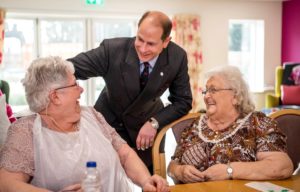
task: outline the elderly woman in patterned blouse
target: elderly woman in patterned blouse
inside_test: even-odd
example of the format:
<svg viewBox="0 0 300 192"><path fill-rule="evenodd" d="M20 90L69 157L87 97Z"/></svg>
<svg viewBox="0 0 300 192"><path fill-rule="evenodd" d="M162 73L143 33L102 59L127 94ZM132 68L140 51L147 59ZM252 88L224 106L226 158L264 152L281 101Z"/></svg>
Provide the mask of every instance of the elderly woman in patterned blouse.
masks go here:
<svg viewBox="0 0 300 192"><path fill-rule="evenodd" d="M17 120L9 129L8 136L0 154L0 191L8 192L13 191L82 191L80 184L83 177L86 162L91 160L97 162L98 167L100 174L100 180L101 191L110 191L127 192L131 190L128 177L138 185L142 187L144 191L169 191L167 183L164 179L156 175L151 176L146 167L137 155L105 120L101 114L91 107L81 107L79 104L79 99L83 89L78 84L73 74L74 70L73 64L58 57L48 57L35 60L28 69L23 84L25 87L26 96L30 109L37 113Z"/></svg>
<svg viewBox="0 0 300 192"><path fill-rule="evenodd" d="M202 91L207 110L205 115L194 121L192 125L185 129L182 134L181 140L176 149L168 168L168 173L173 179L186 183L214 180L238 179L257 180L283 179L291 176L293 169L292 162L286 152L286 138L274 121L260 112L254 111L254 105L250 97L247 84L243 79L240 71L235 67L229 66L214 69L207 74L206 90Z"/></svg>

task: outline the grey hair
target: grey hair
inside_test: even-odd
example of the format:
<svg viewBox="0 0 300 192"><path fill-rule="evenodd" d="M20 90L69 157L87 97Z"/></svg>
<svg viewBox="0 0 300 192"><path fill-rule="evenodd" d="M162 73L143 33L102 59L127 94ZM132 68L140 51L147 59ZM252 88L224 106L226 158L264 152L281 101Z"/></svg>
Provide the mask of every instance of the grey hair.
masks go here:
<svg viewBox="0 0 300 192"><path fill-rule="evenodd" d="M233 66L222 66L213 69L205 74L205 81L206 81L212 77L215 76L221 77L225 82L226 86L226 88L232 88L235 94L235 97L237 100L236 110L241 114L244 115L254 111L255 110L255 106L253 101L251 97L248 85L244 79L243 80L243 76L241 72L237 67Z"/></svg>
<svg viewBox="0 0 300 192"><path fill-rule="evenodd" d="M34 112L39 112L47 107L50 101L48 96L50 91L61 86L65 86L68 81L68 73L74 74L75 70L72 63L61 58L56 56L48 56L50 57L39 58L33 61L27 70L25 77L22 81L23 85L25 89L26 99L28 103L30 110Z"/></svg>

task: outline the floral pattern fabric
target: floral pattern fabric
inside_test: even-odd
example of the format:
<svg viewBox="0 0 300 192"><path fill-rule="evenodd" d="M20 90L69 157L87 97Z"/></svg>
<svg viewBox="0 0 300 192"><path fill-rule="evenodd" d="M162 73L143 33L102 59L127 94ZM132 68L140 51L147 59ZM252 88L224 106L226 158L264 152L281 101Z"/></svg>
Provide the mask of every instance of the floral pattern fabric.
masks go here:
<svg viewBox="0 0 300 192"><path fill-rule="evenodd" d="M175 42L183 48L187 52L188 60L188 71L190 78L190 82L192 93L193 98L199 98L201 95L200 81L200 77L202 69L202 44L200 36L200 18L198 15L188 14L176 14L173 18L172 36ZM192 109L191 112L198 112L200 109L200 99L193 99Z"/></svg>
<svg viewBox="0 0 300 192"><path fill-rule="evenodd" d="M176 161L180 164L185 164L192 165L201 171L203 171L216 164L226 164L229 162L245 162L256 161L256 154L259 152L278 151L287 152L286 137L282 132L275 121L260 112L254 112L245 122L237 132L231 137L217 143L205 142L199 137L199 127L202 131L202 135L211 140L215 139L216 140L223 138L234 130L238 126L238 122L241 118L222 131L215 132L207 126L207 116L205 115L201 122L199 122L200 118L196 119L191 125L182 132L181 140L176 149L172 159Z"/></svg>

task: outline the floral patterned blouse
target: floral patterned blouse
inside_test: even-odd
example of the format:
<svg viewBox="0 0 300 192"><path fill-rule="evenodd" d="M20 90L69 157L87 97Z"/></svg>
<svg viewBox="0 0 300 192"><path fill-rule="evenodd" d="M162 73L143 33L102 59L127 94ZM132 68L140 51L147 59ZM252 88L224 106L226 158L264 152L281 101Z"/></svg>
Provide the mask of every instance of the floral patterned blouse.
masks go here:
<svg viewBox="0 0 300 192"><path fill-rule="evenodd" d="M193 123L182 132L180 143L177 146L173 157L171 158L181 164L193 165L202 172L213 165L221 163L226 164L229 162L237 162L235 161L245 162L256 161L256 154L260 152L277 151L286 152L287 148L286 143L286 136L283 134L275 121L268 117L264 113L258 112L254 112L248 117L242 117L238 119L227 128L218 132L214 131L207 126L208 117L205 115L201 118L196 119ZM216 142L205 142L200 138L199 133L202 134L203 138L210 141L218 141ZM232 137L227 136L232 134Z"/></svg>

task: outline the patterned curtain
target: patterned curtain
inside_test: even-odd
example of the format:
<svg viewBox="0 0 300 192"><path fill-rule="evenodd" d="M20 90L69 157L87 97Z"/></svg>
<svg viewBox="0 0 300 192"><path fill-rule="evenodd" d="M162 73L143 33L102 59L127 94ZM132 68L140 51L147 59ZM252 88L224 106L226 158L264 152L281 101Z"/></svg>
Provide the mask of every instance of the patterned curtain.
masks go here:
<svg viewBox="0 0 300 192"><path fill-rule="evenodd" d="M3 55L3 51L4 35L4 22L5 14L5 10L4 10L0 8L0 64L2 63Z"/></svg>
<svg viewBox="0 0 300 192"><path fill-rule="evenodd" d="M193 98L193 107L191 112L198 112L200 109L200 101L201 95L200 80L200 76L202 69L202 51L200 35L200 18L198 15L184 14L178 14L173 17L173 21L172 36L175 42L185 49L188 55L188 63L190 80Z"/></svg>

